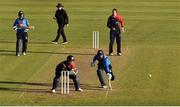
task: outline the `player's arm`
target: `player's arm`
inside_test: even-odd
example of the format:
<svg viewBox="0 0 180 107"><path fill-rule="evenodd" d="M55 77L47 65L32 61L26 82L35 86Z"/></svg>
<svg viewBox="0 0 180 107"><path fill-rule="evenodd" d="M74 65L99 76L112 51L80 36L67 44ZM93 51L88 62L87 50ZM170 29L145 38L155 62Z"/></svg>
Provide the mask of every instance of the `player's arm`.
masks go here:
<svg viewBox="0 0 180 107"><path fill-rule="evenodd" d="M13 25L13 30L17 30L17 19L16 19Z"/></svg>
<svg viewBox="0 0 180 107"><path fill-rule="evenodd" d="M64 11L64 15L63 13L65 20L65 24L68 25L69 23L69 19L66 11L63 9Z"/></svg>
<svg viewBox="0 0 180 107"><path fill-rule="evenodd" d="M125 32L125 23L123 19L119 14L118 16L118 20L121 26L121 31L124 32Z"/></svg>
<svg viewBox="0 0 180 107"><path fill-rule="evenodd" d="M95 55L92 62L91 63L91 67L94 67L95 66L95 62L96 62L98 56L96 55Z"/></svg>
<svg viewBox="0 0 180 107"><path fill-rule="evenodd" d="M57 12L57 10L53 18L55 20L57 20L58 15Z"/></svg>
<svg viewBox="0 0 180 107"><path fill-rule="evenodd" d="M107 23L107 27L111 29L111 21L109 16Z"/></svg>

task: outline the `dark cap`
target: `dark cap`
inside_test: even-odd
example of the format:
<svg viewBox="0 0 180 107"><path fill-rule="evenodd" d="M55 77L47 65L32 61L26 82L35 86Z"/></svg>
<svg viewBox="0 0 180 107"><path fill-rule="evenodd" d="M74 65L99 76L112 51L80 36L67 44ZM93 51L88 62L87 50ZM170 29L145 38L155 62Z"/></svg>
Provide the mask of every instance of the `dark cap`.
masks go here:
<svg viewBox="0 0 180 107"><path fill-rule="evenodd" d="M65 7L60 3L58 3L56 7L58 8L59 7Z"/></svg>

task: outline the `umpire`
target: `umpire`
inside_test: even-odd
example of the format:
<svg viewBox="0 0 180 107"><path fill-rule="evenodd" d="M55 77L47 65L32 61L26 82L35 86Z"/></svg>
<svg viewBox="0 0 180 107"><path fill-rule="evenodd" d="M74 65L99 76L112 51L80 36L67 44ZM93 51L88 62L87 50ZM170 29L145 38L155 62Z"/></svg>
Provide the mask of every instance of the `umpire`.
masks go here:
<svg viewBox="0 0 180 107"><path fill-rule="evenodd" d="M61 72L65 70L65 71L69 71L69 78L73 80L75 88L75 91L79 91L79 92L83 91L80 87L80 81L76 74L78 73L78 70L77 70L75 62L74 63L75 59L74 56L70 55L66 58L68 59L58 64L56 67L55 78L54 76L53 84L51 92L53 93L57 92L55 91L59 83L59 79L61 76Z"/></svg>
<svg viewBox="0 0 180 107"><path fill-rule="evenodd" d="M55 17L52 17L57 21L58 27L57 34L56 38L52 41L52 43L57 44L58 44L58 41L61 34L63 38L63 43L61 44L67 44L68 43L66 37L64 30L64 26L67 25L68 27L68 16L66 12L63 7L64 7L62 4L58 3L57 7L56 5L57 9L55 13Z"/></svg>
<svg viewBox="0 0 180 107"><path fill-rule="evenodd" d="M113 9L112 11L112 15L110 16L109 17L107 22L107 26L110 30L110 36L109 51L109 55L113 55L113 48L114 40L116 37L117 49L117 55L120 55L118 56L122 55L121 48L121 31L124 32L124 22L122 18L118 13L118 10L117 9Z"/></svg>

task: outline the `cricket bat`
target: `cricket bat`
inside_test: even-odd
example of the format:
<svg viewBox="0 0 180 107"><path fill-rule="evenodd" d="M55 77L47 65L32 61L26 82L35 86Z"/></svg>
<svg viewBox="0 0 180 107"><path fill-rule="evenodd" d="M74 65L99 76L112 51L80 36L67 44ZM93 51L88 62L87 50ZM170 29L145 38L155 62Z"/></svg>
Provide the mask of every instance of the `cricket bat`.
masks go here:
<svg viewBox="0 0 180 107"><path fill-rule="evenodd" d="M108 85L110 90L112 90L111 80L109 78L108 80Z"/></svg>

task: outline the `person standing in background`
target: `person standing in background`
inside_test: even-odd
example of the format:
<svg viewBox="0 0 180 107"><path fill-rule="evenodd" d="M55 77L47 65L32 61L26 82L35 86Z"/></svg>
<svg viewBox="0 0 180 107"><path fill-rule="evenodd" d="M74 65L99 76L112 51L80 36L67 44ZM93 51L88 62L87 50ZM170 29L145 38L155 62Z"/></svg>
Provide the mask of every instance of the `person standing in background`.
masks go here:
<svg viewBox="0 0 180 107"><path fill-rule="evenodd" d="M109 17L107 22L107 26L110 30L110 36L109 51L109 55L111 55L112 57L113 53L113 48L114 40L116 37L117 49L117 55L120 56L122 55L121 46L121 32L125 32L125 30L124 26L125 26L124 22L122 18L123 17L118 14L118 10L117 9L113 9L112 11L112 15L110 16Z"/></svg>
<svg viewBox="0 0 180 107"><path fill-rule="evenodd" d="M23 11L19 11L18 13L18 17L15 21L13 25L13 29L16 30L17 33L16 34L17 39L16 44L16 56L20 56L20 52L21 42L22 40L22 54L25 55L26 55L27 49L28 39L28 35L27 31L33 27L31 26L30 25L28 21L24 16L24 12Z"/></svg>
<svg viewBox="0 0 180 107"><path fill-rule="evenodd" d="M57 7L56 5L57 9L55 13L55 16L52 18L55 19L57 21L58 27L57 34L56 38L52 41L52 43L57 44L58 44L58 41L61 34L63 38L63 43L61 44L67 44L68 43L67 40L64 30L65 25L69 26L68 25L68 16L64 8L63 9L64 6L60 3L58 3Z"/></svg>

